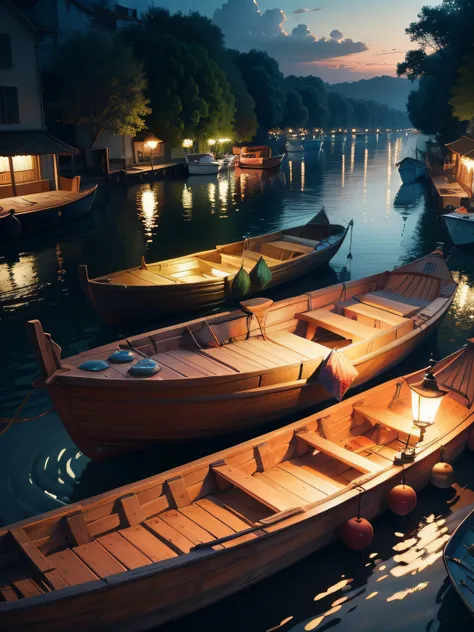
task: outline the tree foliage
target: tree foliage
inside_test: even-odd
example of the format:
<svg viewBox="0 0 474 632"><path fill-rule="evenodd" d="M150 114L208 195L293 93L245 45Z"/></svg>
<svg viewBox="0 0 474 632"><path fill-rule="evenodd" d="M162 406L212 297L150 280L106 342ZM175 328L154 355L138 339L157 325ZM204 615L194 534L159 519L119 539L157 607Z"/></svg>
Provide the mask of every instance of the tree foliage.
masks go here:
<svg viewBox="0 0 474 632"><path fill-rule="evenodd" d="M443 0L440 5L433 7L423 7L416 22L412 23L406 30L412 41L419 47L407 52L404 62L398 65L398 75L405 75L411 80L420 79L419 89L410 95L408 105L409 114L414 125L422 132L439 135L445 140L451 140L464 130L460 122L469 120L469 92L472 88L469 68L466 64L466 58L472 63L474 47L474 31L472 27L474 20L474 3L470 0Z"/></svg>
<svg viewBox="0 0 474 632"><path fill-rule="evenodd" d="M278 62L263 51L252 50L247 53L236 54L235 61L247 86L249 92L255 102L255 108L259 129L259 134L263 136L272 128L278 126L282 123L285 112L286 93L284 77L279 68Z"/></svg>
<svg viewBox="0 0 474 632"><path fill-rule="evenodd" d="M55 88L48 99L50 107L56 112L59 120L66 124L83 125L91 137L91 147L96 142L102 132L106 130L118 135L127 134L133 136L145 127L145 117L150 114L149 102L145 95L147 84L142 65L135 59L131 48L110 34L93 29L72 35L60 49L53 68L54 84Z"/></svg>
<svg viewBox="0 0 474 632"><path fill-rule="evenodd" d="M474 53L465 59L465 64L458 68L458 78L452 90L452 98L450 102L453 109L454 116L461 121L469 121L469 131L472 131L474 120Z"/></svg>
<svg viewBox="0 0 474 632"><path fill-rule="evenodd" d="M286 100L284 117L281 125L286 128L290 128L295 127L295 128L304 127L308 121L309 117L309 110L303 105L303 100L299 92L289 86L286 89Z"/></svg>

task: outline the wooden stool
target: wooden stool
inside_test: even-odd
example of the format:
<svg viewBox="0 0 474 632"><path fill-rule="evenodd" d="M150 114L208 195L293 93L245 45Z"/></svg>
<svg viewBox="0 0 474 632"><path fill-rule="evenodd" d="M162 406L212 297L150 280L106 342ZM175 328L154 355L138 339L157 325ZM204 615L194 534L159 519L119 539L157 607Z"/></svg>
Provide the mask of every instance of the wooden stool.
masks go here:
<svg viewBox="0 0 474 632"><path fill-rule="evenodd" d="M265 331L265 321L267 314L274 302L273 300L264 298L255 298L240 302L240 306L245 313L255 315L261 331L264 340L267 339Z"/></svg>

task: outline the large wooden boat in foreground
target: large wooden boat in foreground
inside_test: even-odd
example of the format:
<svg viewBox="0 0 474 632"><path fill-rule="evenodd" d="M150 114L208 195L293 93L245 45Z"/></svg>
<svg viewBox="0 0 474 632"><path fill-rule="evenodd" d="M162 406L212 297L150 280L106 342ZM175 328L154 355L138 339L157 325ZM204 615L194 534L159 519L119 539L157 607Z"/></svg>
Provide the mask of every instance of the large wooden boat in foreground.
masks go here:
<svg viewBox="0 0 474 632"><path fill-rule="evenodd" d="M118 323L162 317L171 314L181 314L215 307L227 300L236 298L234 281L242 267L249 276L251 283L245 297L261 292L261 284L257 273L261 258L271 271L271 278L264 288L269 289L292 280L329 262L336 254L344 241L348 228L330 223L324 211L320 212L306 224L221 246L211 250L194 253L170 260L148 263L142 262L142 266L90 279L86 266L79 266L79 276L86 295L103 319L109 323ZM241 296L241 286L237 295Z"/></svg>
<svg viewBox="0 0 474 632"><path fill-rule="evenodd" d="M452 462L465 448L474 419L472 406L474 395L474 343L470 340L468 346L437 364L435 371L438 383L448 389L434 425L428 428L412 463L394 466L394 456L411 440L416 443L420 435L412 420L409 382L419 382L422 372L395 379L296 423L197 461L82 502L0 529L1 598L0 630L29 632L139 632L185 615L263 580L324 546L337 537L341 524L357 515L359 498L362 517L370 519L385 511L387 492L403 478L407 484L419 490L429 481L432 468L443 449L445 460Z"/></svg>
<svg viewBox="0 0 474 632"><path fill-rule="evenodd" d="M102 458L113 452L140 449L154 442L172 442L199 439L252 427L329 399L331 395L318 381L320 366L334 348L352 364L357 376L352 386L359 386L400 362L432 332L450 307L457 287L439 250L430 255L402 267L359 280L340 284L274 303L266 299L252 299L241 303L242 309L191 321L116 342L62 360L59 348L43 330L38 320L30 322L46 387L69 434L81 450L92 458ZM150 377L133 377L135 362L143 363L143 358L153 359L161 370ZM113 363L118 349L129 350L128 364Z"/></svg>

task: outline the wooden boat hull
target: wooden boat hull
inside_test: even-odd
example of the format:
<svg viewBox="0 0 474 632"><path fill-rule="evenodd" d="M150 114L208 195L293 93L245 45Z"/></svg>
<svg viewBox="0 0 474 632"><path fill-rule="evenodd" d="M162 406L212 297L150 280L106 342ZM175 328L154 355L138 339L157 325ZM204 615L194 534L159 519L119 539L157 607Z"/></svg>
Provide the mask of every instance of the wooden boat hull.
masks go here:
<svg viewBox="0 0 474 632"><path fill-rule="evenodd" d="M164 318L173 314L185 314L213 309L228 301L236 301L229 281L224 278L217 278L212 281L182 285L161 285L157 286L105 284L97 283L89 280L86 268L81 266L78 271L82 287L86 295L103 320L109 324ZM307 256L295 259L278 269L272 270L272 278L265 290L288 283L297 277L307 274L329 263L339 250L343 243L348 230L340 234L339 240L322 251L317 251ZM248 297L259 295L262 291L256 288L248 292Z"/></svg>
<svg viewBox="0 0 474 632"><path fill-rule="evenodd" d="M466 549L474 544L472 527L474 523L474 510L468 515L457 528L446 545L444 552L444 561L452 586L458 595L470 614L474 617L474 595L469 588L460 583L466 580L467 573L474 577L474 569L472 563L472 558ZM474 589L473 581L468 576L467 580L468 586ZM459 560L466 566L464 567L455 562L452 558Z"/></svg>
<svg viewBox="0 0 474 632"><path fill-rule="evenodd" d="M148 389L118 390L113 388L87 388L71 386L58 388L54 385L48 386L48 390L57 411L74 442L88 456L95 459L106 458L112 454L149 447L150 443L174 443L192 440L204 440L210 437L252 428L267 422L275 421L283 416L312 407L330 399L330 395L323 387L308 380L298 380L298 371L294 368L285 370L288 380L273 387L259 388L259 376L243 379L241 390L227 394L216 386L206 397L202 390L190 389L189 395L181 384L162 393L153 392ZM425 329L419 328L401 344L399 340L381 353L373 352L355 364L358 375L351 388L359 387L401 362L435 330L442 317Z"/></svg>
<svg viewBox="0 0 474 632"><path fill-rule="evenodd" d="M241 169L262 169L267 170L276 169L280 167L285 155L280 155L278 156L273 156L269 158L259 159L249 159L239 158L239 162L238 164Z"/></svg>
<svg viewBox="0 0 474 632"><path fill-rule="evenodd" d="M452 213L443 215L443 219L449 233L452 243L457 246L466 246L474 244L474 215L471 213L467 213L463 214L454 212Z"/></svg>
<svg viewBox="0 0 474 632"><path fill-rule="evenodd" d="M344 488L338 496L323 506L310 508L304 513L286 519L281 526L267 527L264 535L232 547L210 552L206 548L189 553L185 562L175 558L116 575L110 575L99 589L94 581L18 602L0 603L0 629L27 632L64 632L92 632L99 629L103 632L143 632L211 604L267 578L322 548L338 537L341 524L358 514L359 490L351 486ZM454 462L466 447L474 419L472 412L438 441L431 442L415 462L404 467L403 474L406 483L419 491L429 482L433 465L439 461L440 447L444 447L444 457L449 462ZM365 518L372 519L386 511L388 491L401 480L402 467L390 467L374 477L368 477L364 484L365 493L361 497L360 511ZM74 506L44 515L43 520L50 520L56 515L73 514L79 510L87 511L88 505L94 503L92 510L98 518L101 514L100 507L133 490L133 485L114 492L110 500L108 495L87 501L81 506ZM230 455L231 449L214 455L217 461ZM263 443L271 441L273 433L258 438ZM8 527L12 529L27 526L27 521ZM293 432L299 422L280 432ZM355 397L345 403L355 405ZM251 447L252 441L239 447Z"/></svg>
<svg viewBox="0 0 474 632"><path fill-rule="evenodd" d="M23 211L15 215L20 223L23 231L31 232L60 224L86 216L90 211L95 198L98 184L83 193L79 198L77 194L70 194L74 201L68 202L62 202L47 208L42 208L38 210ZM64 196L67 192L62 192Z"/></svg>

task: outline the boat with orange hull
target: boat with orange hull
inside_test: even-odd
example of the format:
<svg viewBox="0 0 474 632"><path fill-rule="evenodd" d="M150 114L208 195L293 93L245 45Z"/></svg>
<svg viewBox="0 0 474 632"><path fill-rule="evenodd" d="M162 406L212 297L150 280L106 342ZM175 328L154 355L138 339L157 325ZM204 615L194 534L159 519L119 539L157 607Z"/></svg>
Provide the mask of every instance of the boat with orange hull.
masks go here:
<svg viewBox="0 0 474 632"><path fill-rule="evenodd" d="M62 359L60 349L43 330L38 320L30 323L43 377L43 382L70 436L85 454L96 460L117 452L141 449L153 443L176 442L200 439L254 427L330 399L331 393L319 382L320 366L333 352L351 366L353 387L360 386L401 361L434 331L452 303L457 287L446 265L441 250L389 272L333 286L276 302L263 298L244 301L239 309L153 331Z"/></svg>
<svg viewBox="0 0 474 632"><path fill-rule="evenodd" d="M176 258L152 263L142 260L141 266L104 275L93 279L89 278L87 266L79 266L78 270L81 284L87 297L105 322L113 324L162 318L175 314L182 314L211 309L225 302L256 295L262 291L262 284L257 273L263 261L269 275L265 282L265 290L285 283L325 265L336 255L345 239L349 227L330 223L323 209L306 224L224 245L220 245L211 250L193 253ZM238 285L238 292L233 285L241 269L248 280L247 288Z"/></svg>
<svg viewBox="0 0 474 632"><path fill-rule="evenodd" d="M412 422L410 385L418 384L424 372L394 379L293 424L180 467L69 506L0 529L0 562L3 570L0 588L0 630L32 632L143 632L221 600L271 576L320 549L339 536L341 526L359 514L369 520L387 510L387 494L401 481L419 491L429 482L432 469L442 456L451 463L464 451L474 424L474 344L471 340L466 347L438 363L434 369L438 384L446 389L436 420L419 443L420 431ZM396 454L418 442L412 462L397 466Z"/></svg>
<svg viewBox="0 0 474 632"><path fill-rule="evenodd" d="M282 155L272 156L272 151L270 147L266 146L246 146L241 148L238 160L238 166L242 169L267 169L267 170L279 168L285 156L284 154Z"/></svg>

